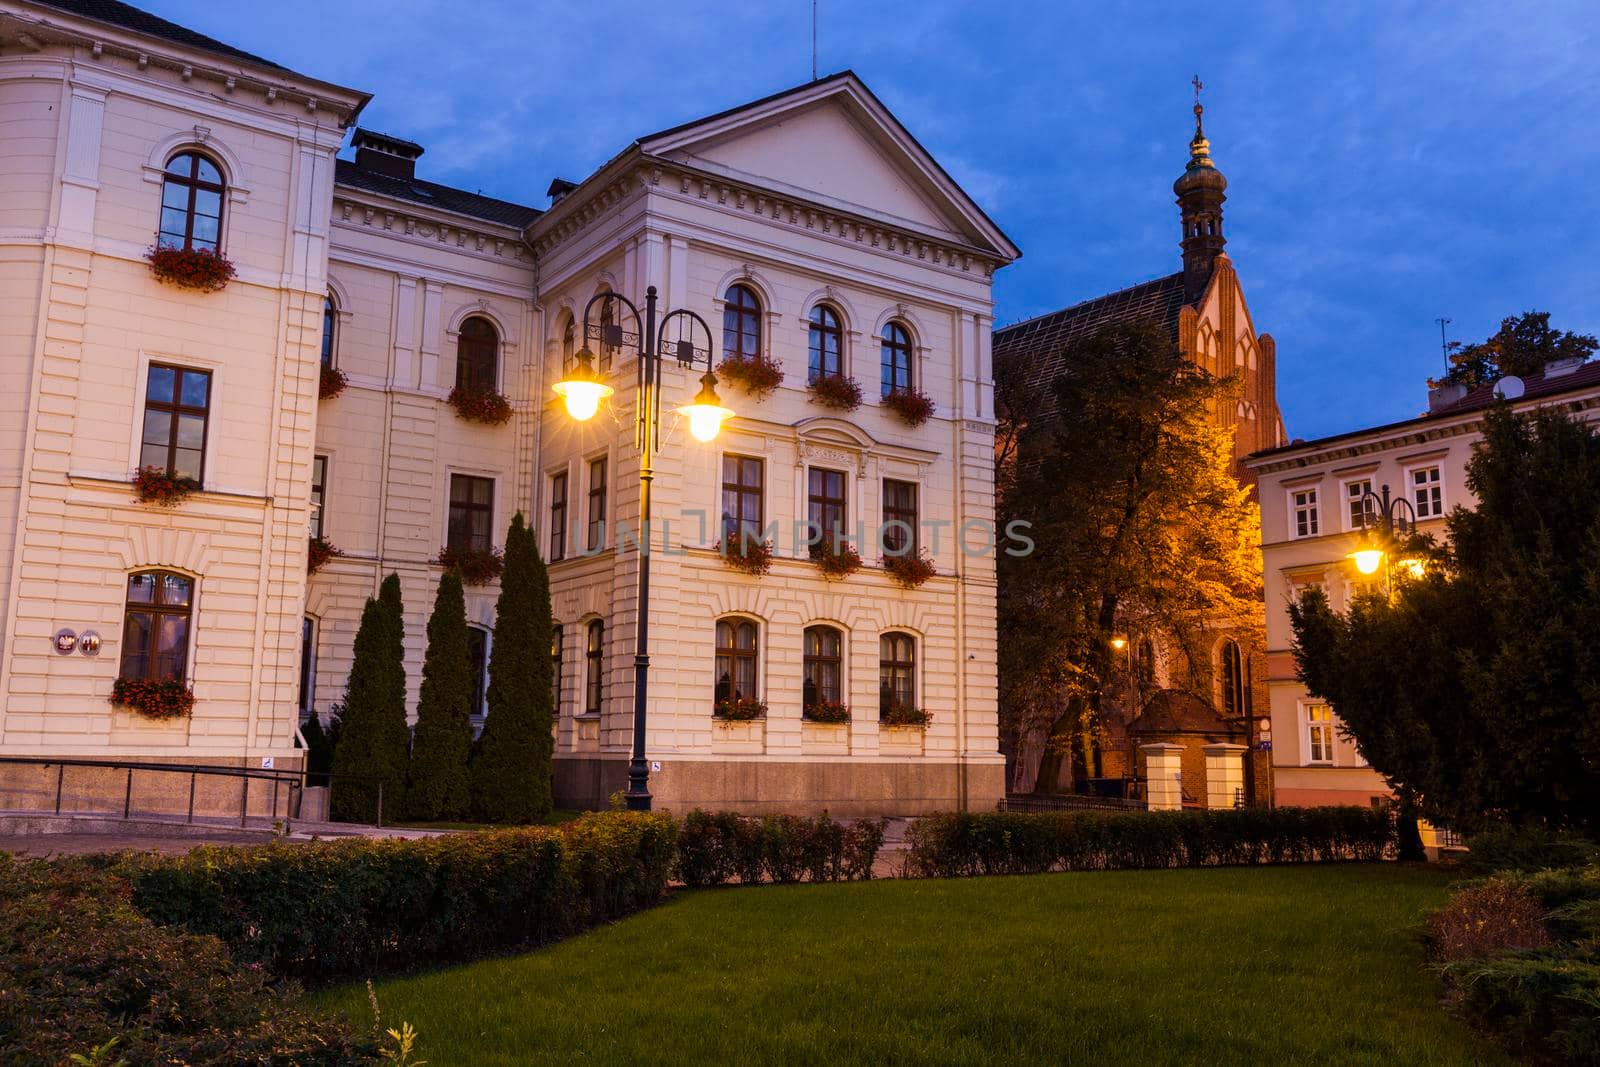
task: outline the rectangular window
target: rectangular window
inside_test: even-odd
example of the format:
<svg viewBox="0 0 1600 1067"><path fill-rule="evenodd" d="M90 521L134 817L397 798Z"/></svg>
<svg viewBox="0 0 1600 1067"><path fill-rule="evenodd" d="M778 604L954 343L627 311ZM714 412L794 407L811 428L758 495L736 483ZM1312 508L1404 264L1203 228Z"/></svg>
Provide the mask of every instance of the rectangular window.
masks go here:
<svg viewBox="0 0 1600 1067"><path fill-rule="evenodd" d="M916 556L919 548L918 485L914 483L884 479L883 484L883 519L884 527L881 540L887 554L895 556L907 555Z"/></svg>
<svg viewBox="0 0 1600 1067"><path fill-rule="evenodd" d="M313 538L323 538L325 518L326 481L328 456L314 456L312 470L312 481L310 492L309 536Z"/></svg>
<svg viewBox="0 0 1600 1067"><path fill-rule="evenodd" d="M549 557L552 562L564 559L566 543L568 475L564 472L551 476L550 535Z"/></svg>
<svg viewBox="0 0 1600 1067"><path fill-rule="evenodd" d="M302 622L299 697L299 716L302 724L315 713L314 687L315 673L315 623L311 617L305 616Z"/></svg>
<svg viewBox="0 0 1600 1067"><path fill-rule="evenodd" d="M847 515L845 494L846 476L843 472L814 468L809 470L808 489L808 520L814 531L820 531L822 541L817 545L810 546L813 555L820 553L820 545L830 543L835 536L842 538L845 532Z"/></svg>
<svg viewBox="0 0 1600 1067"><path fill-rule="evenodd" d="M1417 520L1439 517L1444 514L1442 491L1442 473L1439 464L1412 469L1409 473L1413 502Z"/></svg>
<svg viewBox="0 0 1600 1067"><path fill-rule="evenodd" d="M493 511L494 479L453 473L451 477L446 546L457 551L486 552L490 551Z"/></svg>
<svg viewBox="0 0 1600 1067"><path fill-rule="evenodd" d="M1347 530L1360 530L1376 516L1370 515L1373 507L1365 498L1372 490L1371 480L1365 478L1348 481L1344 483L1348 517Z"/></svg>
<svg viewBox="0 0 1600 1067"><path fill-rule="evenodd" d="M761 459L732 455L724 455L722 467L722 536L730 539L741 532L759 538L763 520L764 463Z"/></svg>
<svg viewBox="0 0 1600 1067"><path fill-rule="evenodd" d="M596 551L602 548L605 542L605 524L607 489L607 460L603 456L591 461L589 465L588 515L587 524L587 550Z"/></svg>
<svg viewBox="0 0 1600 1067"><path fill-rule="evenodd" d="M1307 754L1309 763L1328 764L1333 763L1333 747L1334 737L1331 707L1320 702L1304 705L1307 724Z"/></svg>
<svg viewBox="0 0 1600 1067"><path fill-rule="evenodd" d="M203 465L208 423L211 376L209 372L152 364L148 370L140 459L140 467L154 467L199 483L203 481Z"/></svg>
<svg viewBox="0 0 1600 1067"><path fill-rule="evenodd" d="M1319 532L1319 518L1318 491L1315 487L1291 491L1291 514L1293 536L1297 538L1316 536Z"/></svg>

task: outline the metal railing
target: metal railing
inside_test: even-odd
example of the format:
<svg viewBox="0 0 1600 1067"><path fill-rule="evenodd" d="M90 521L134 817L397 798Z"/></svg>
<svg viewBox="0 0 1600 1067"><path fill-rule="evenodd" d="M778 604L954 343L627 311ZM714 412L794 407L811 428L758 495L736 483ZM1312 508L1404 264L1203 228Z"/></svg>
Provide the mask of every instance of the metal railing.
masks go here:
<svg viewBox="0 0 1600 1067"><path fill-rule="evenodd" d="M1013 794L1006 797L1001 803L1001 810L1020 812L1045 812L1086 809L1117 810L1144 810L1146 806L1142 799L1076 794Z"/></svg>

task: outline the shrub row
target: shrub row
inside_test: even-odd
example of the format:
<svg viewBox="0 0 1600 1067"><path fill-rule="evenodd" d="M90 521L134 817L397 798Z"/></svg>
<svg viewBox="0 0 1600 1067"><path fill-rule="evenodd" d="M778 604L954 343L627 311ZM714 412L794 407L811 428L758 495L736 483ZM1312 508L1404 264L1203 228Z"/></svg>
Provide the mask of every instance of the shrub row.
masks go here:
<svg viewBox="0 0 1600 1067"><path fill-rule="evenodd" d="M1091 810L1038 814L1008 812L935 814L915 820L908 832L907 874L916 877L948 877L1071 870L1121 869L1383 859L1393 842L1393 824L1387 812L1357 807L1326 807L1166 812L1123 812Z"/></svg>
<svg viewBox="0 0 1600 1067"><path fill-rule="evenodd" d="M99 861L24 862L0 855L0 1063L25 1067L61 1064L115 1042L97 1063L343 1064L372 1062L378 1052L373 1042L338 1022L292 1006L292 993L271 985L261 970L239 969L219 940L155 924L131 906L128 879Z"/></svg>
<svg viewBox="0 0 1600 1067"><path fill-rule="evenodd" d="M675 829L671 816L604 813L584 817L562 828L527 828L409 840L355 839L290 846L200 848L183 857L131 861L135 903L150 919L220 938L239 960L314 985L340 978L406 970L516 950L562 937L654 904L664 896L673 864Z"/></svg>
<svg viewBox="0 0 1600 1067"><path fill-rule="evenodd" d="M885 819L860 820L847 824L834 821L826 813L814 818L783 815L752 817L729 812L709 813L698 809L688 814L678 836L678 877L689 887L720 885L735 878L744 883L774 882L870 880L873 864L884 840Z"/></svg>
<svg viewBox="0 0 1600 1067"><path fill-rule="evenodd" d="M1446 1003L1457 1015L1494 1038L1517 1057L1539 1062L1600 1064L1600 865L1533 873L1507 873L1463 888L1430 920L1427 937L1447 987Z"/></svg>

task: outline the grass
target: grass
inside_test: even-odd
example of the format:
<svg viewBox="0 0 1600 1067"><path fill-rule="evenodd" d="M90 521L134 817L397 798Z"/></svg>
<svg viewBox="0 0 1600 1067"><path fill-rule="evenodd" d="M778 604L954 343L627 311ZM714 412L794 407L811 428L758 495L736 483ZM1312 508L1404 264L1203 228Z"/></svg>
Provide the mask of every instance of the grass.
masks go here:
<svg viewBox="0 0 1600 1067"><path fill-rule="evenodd" d="M1441 1011L1412 928L1446 896L1447 880L1435 871L1391 866L1336 866L1060 874L1021 877L756 887L684 892L657 909L541 951L383 982L376 987L386 1027L412 1021L421 1033L420 1054L432 1064L874 1062L922 1063L1059 1062L1495 1063L1499 1057ZM363 986L326 991L316 999L362 1023L372 1018Z"/></svg>

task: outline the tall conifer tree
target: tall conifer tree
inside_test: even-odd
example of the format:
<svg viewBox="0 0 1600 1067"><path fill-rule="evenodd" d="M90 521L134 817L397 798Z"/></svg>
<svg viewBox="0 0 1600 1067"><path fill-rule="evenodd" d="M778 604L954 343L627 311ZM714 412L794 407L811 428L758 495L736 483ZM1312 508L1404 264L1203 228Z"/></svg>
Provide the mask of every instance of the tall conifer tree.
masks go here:
<svg viewBox="0 0 1600 1067"><path fill-rule="evenodd" d="M467 763L471 742L471 692L468 637L462 581L459 572L451 568L442 575L427 630L427 640L407 788L407 812L411 818L427 820L459 817L467 813L470 802Z"/></svg>
<svg viewBox="0 0 1600 1067"><path fill-rule="evenodd" d="M495 633L489 666L488 711L480 751L472 767L474 809L480 818L501 822L528 822L543 819L552 809L551 784L552 739L551 622L548 577L533 533L519 512L514 518L506 539L505 564L497 607Z"/></svg>
<svg viewBox="0 0 1600 1067"><path fill-rule="evenodd" d="M354 645L353 660L345 695L341 735L333 763L334 775L351 776L344 780L334 779L331 797L331 815L338 821L372 822L378 817L378 784L382 782L384 800L393 814L406 780L408 741L404 693L403 638L403 613L398 576L391 574L381 585L379 598L367 600Z"/></svg>

